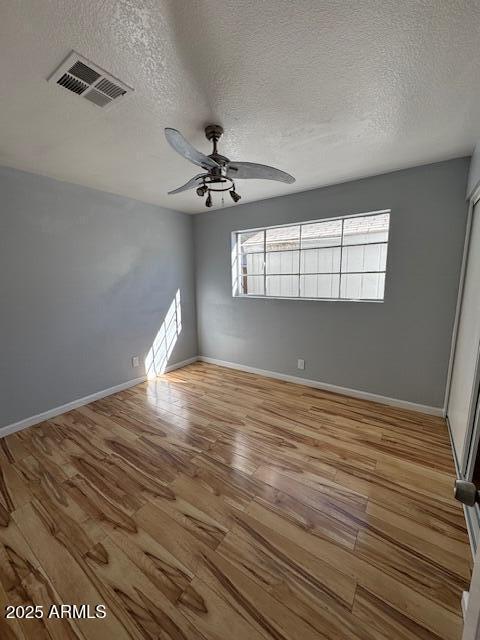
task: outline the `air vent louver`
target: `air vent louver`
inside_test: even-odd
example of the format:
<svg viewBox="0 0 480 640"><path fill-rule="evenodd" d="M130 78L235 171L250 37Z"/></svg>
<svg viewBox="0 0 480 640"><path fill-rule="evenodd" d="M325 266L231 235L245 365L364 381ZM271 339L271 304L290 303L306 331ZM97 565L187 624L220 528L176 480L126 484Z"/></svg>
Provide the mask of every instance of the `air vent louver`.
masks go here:
<svg viewBox="0 0 480 640"><path fill-rule="evenodd" d="M114 99L123 95L127 92L119 86L115 84L104 78L97 83L95 87L97 89Z"/></svg>
<svg viewBox="0 0 480 640"><path fill-rule="evenodd" d="M53 82L84 98L99 107L103 108L133 91L133 89L78 54L72 51L69 55L47 80Z"/></svg>
<svg viewBox="0 0 480 640"><path fill-rule="evenodd" d="M112 102L112 99L98 91L92 89L86 93L84 97L92 102L98 106L103 107Z"/></svg>
<svg viewBox="0 0 480 640"><path fill-rule="evenodd" d="M86 82L89 84L91 84L97 80L100 76L100 74L80 61L78 61L69 69L69 73Z"/></svg>
<svg viewBox="0 0 480 640"><path fill-rule="evenodd" d="M80 95L88 88L88 85L75 78L66 72L56 83L60 85L71 91Z"/></svg>

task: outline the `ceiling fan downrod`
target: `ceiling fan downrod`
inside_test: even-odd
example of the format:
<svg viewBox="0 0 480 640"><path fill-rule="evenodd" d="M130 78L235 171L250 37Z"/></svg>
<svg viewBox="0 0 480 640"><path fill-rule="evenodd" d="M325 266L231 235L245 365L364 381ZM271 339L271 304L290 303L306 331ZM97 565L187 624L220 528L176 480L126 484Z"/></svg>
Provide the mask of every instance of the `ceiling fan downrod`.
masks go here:
<svg viewBox="0 0 480 640"><path fill-rule="evenodd" d="M211 155L215 155L218 153L217 149L217 145L218 141L223 134L225 129L219 125L213 124L205 127L205 134L207 139L213 143L213 151Z"/></svg>
<svg viewBox="0 0 480 640"><path fill-rule="evenodd" d="M218 153L218 142L224 131L223 127L217 124L212 124L205 127L205 136L213 145L212 153L208 157L215 161L219 166L210 170L209 175L204 177L202 186L197 189L197 194L201 197L208 193L205 203L206 207L210 207L213 205L212 192L222 192L229 191L231 197L234 202L238 202L242 197L237 193L234 181L226 175L229 159ZM211 187L212 184L220 186ZM226 182L229 186L223 186Z"/></svg>
<svg viewBox="0 0 480 640"><path fill-rule="evenodd" d="M208 156L218 164L218 168L212 168L202 181L202 185L197 188L196 192L199 197L203 197L207 195L205 206L209 208L213 205L212 192L223 192L228 191L233 201L238 202L242 197L237 193L234 181L226 175L227 166L229 159L218 153L218 141L224 132L223 127L217 124L212 124L205 127L205 136L213 145L212 153Z"/></svg>

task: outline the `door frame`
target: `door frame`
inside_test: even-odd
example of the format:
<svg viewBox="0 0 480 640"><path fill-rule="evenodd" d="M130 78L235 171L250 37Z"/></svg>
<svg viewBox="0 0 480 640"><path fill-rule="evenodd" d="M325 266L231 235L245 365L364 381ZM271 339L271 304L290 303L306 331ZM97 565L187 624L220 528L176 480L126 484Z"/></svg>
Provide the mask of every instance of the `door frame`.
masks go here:
<svg viewBox="0 0 480 640"><path fill-rule="evenodd" d="M458 295L453 329L444 403L444 413L448 428L457 477L459 479L470 480L473 474L474 459L480 438L480 413L477 409L480 386L480 343L477 347L476 368L473 391L469 412L468 424L462 451L458 453L455 449L448 416L448 410L452 381L453 368L458 336L460 317L464 294L466 274L470 246L474 206L480 201L480 186L479 184L468 200L468 209ZM468 531L472 555L475 556L480 540L480 506L476 504L472 507L463 506Z"/></svg>

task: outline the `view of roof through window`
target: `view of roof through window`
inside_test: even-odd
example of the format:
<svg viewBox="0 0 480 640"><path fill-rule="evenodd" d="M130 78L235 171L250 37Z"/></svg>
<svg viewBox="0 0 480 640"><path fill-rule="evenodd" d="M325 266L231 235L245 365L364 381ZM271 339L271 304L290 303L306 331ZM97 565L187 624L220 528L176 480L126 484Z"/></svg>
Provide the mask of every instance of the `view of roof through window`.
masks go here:
<svg viewBox="0 0 480 640"><path fill-rule="evenodd" d="M390 212L382 212L259 229L251 231L239 231L234 234L234 247L232 264L233 294L239 296L329 299L384 300L385 276Z"/></svg>

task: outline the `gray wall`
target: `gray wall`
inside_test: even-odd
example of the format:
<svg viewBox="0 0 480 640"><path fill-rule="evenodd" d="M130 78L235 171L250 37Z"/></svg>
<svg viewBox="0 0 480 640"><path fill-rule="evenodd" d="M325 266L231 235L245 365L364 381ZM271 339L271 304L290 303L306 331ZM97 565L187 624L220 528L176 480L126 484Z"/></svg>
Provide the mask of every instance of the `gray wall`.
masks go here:
<svg viewBox="0 0 480 640"><path fill-rule="evenodd" d="M301 193L195 215L195 233L197 288L197 323L201 355L437 407L443 404L463 245L466 216L465 197L469 160L457 159ZM385 303L247 299L231 298L230 233L236 230L386 209L392 209L385 297ZM303 372L296 369L297 358L306 358L306 368Z"/></svg>
<svg viewBox="0 0 480 640"><path fill-rule="evenodd" d="M82 187L10 169L0 169L0 427L145 374L143 367L132 369L131 355L143 358L150 347L176 291L180 287L183 327L169 363L186 359L197 354L193 270L192 221L190 216Z"/></svg>

